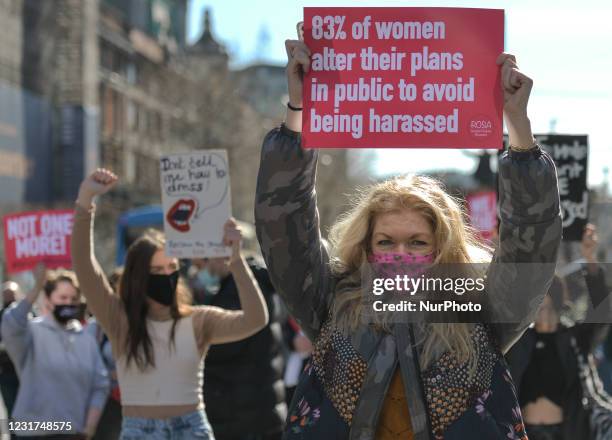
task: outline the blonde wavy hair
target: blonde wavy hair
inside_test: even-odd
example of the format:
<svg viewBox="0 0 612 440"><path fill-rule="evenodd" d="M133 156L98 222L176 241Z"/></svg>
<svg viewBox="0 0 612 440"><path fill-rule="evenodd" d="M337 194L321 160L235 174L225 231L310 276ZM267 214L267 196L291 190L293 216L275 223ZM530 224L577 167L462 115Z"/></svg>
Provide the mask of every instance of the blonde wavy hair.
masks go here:
<svg viewBox="0 0 612 440"><path fill-rule="evenodd" d="M434 239L434 264L455 263L488 263L491 258L491 249L478 240L475 230L467 224L465 211L461 202L447 193L440 182L428 176L413 175L400 177L375 184L360 191L353 208L339 218L330 231L331 257L331 269L334 274L349 280L347 284L352 287L335 296L331 316L332 322L339 330L350 331L359 325L363 308L360 268L367 262L367 257L371 250L371 241L376 218L381 214L409 210L416 211L428 221L432 228ZM421 366L424 370L440 355L446 351L452 351L461 362L468 362L471 371L476 371L477 351L472 342L470 333L471 325L463 323L430 323L425 325ZM381 321L375 324L388 329L388 314L375 314Z"/></svg>

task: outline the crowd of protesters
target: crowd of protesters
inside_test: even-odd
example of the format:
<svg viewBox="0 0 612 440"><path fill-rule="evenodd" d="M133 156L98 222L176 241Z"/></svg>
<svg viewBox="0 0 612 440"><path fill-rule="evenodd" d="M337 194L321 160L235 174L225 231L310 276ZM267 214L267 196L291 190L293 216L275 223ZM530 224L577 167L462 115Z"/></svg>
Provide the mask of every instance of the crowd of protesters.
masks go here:
<svg viewBox="0 0 612 440"><path fill-rule="evenodd" d="M504 91L504 116L509 130L510 150L500 158L500 227L498 243L493 248L484 244L464 220L463 208L436 180L423 176L393 179L373 185L332 229L328 245L319 232L315 187L317 151L300 149L303 73L310 68L309 51L302 40L287 41L289 105L285 122L264 139L256 195L255 218L263 263L243 256L241 230L232 218L225 223L223 241L232 251L230 258L192 259L188 277L183 275L179 260L165 255L165 237L160 231L148 230L129 247L124 266L106 276L95 256L93 229L96 211L94 199L112 189L118 177L109 170L99 169L83 180L77 197L71 247L74 271L49 271L43 266L36 267L34 288L24 294L15 282L4 283L1 321L0 388L10 419L25 426L11 430L16 437L91 439L181 439L202 438L228 440L323 439L526 439L539 440L609 438L612 433L612 401L604 390L594 365L597 346L608 347L609 293L603 266L596 261L597 228L588 225L581 247L585 263L582 272L592 306L584 323L565 320L577 297L555 271L562 230L557 179L552 159L535 143L526 114L532 81L518 69L514 56L502 53L498 59ZM503 316L509 306L523 314L520 326L492 322L411 324L361 320L361 265L470 263L499 262L487 272L487 291L493 315ZM530 292L514 296L518 276L529 281ZM611 359L599 356L604 383L610 383L605 366ZM64 422L62 427L45 428L47 422Z"/></svg>
<svg viewBox="0 0 612 440"><path fill-rule="evenodd" d="M40 267L35 271L35 286L28 294L22 294L17 283L10 281L3 284L2 332L0 388L8 414L16 420L29 420L46 418L71 422L78 433L71 438L119 439L122 423L121 396L111 341L94 316L86 313L78 281L71 271L47 271ZM268 439L281 438L287 416L287 408L312 350L312 343L280 301L266 269L251 258L246 262L265 299L270 318L268 324L255 334L240 341L210 346L206 359L206 379L203 388L208 418L216 439ZM608 340L609 318L595 316L591 306L585 324L570 321L576 300L561 277L555 276L532 324L506 355L512 377L517 385L519 403L529 439L592 439L589 409L583 402L587 396L580 376L582 367L575 350L592 359L598 347L605 349ZM241 310L241 303L236 281L222 259L193 260L189 284L197 284L202 293L199 302L194 294L193 305L210 305L229 310ZM595 226L588 225L581 244L583 263L581 273L586 283L589 304L597 304L597 311L610 311L610 298L603 265L598 263L596 257L598 242ZM116 270L108 276L109 288L117 293L122 270ZM605 355L596 361L602 367L611 360ZM39 307L33 315L33 304ZM56 396L71 396L64 400Z"/></svg>

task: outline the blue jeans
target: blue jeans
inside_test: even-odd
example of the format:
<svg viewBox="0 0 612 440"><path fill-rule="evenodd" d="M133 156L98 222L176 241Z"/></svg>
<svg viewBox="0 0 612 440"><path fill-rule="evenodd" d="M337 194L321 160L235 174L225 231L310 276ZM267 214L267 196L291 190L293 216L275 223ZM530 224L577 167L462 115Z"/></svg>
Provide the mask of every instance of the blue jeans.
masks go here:
<svg viewBox="0 0 612 440"><path fill-rule="evenodd" d="M123 417L120 440L135 440L140 439L163 440L189 440L193 439L206 440L214 440L214 435L210 424L204 411L196 411L185 415L166 419L153 419L133 417Z"/></svg>

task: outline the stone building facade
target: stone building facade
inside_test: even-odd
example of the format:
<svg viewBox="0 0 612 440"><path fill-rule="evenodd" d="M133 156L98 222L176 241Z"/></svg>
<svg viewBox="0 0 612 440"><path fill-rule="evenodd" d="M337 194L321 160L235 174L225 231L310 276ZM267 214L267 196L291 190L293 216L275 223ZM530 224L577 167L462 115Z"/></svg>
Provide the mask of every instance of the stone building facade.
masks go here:
<svg viewBox="0 0 612 440"><path fill-rule="evenodd" d="M224 148L228 150L232 177L232 197L233 215L240 220L251 221L259 147L265 130L264 118L239 96L228 66L229 58L224 48L214 37L209 10L204 15L204 30L199 40L189 47L186 42L187 0L0 0L0 22L6 35L0 49L0 123L0 214L28 209L68 207L72 205L82 178L97 166L109 167L119 174L121 180L116 189L101 199L97 232L100 257L109 269L112 264L115 248L114 233L118 216L129 208L160 203L159 154L207 148Z"/></svg>

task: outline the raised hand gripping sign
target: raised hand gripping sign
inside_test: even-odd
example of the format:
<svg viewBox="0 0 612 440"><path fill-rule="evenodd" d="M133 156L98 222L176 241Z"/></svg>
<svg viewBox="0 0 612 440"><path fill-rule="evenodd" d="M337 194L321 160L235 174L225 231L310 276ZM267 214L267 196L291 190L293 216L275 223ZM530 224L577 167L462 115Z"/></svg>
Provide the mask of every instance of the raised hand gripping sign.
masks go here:
<svg viewBox="0 0 612 440"><path fill-rule="evenodd" d="M307 148L389 147L502 148L503 97L496 60L504 45L504 10L449 8L304 8L304 39L312 54L310 71L304 77L303 146Z"/></svg>

